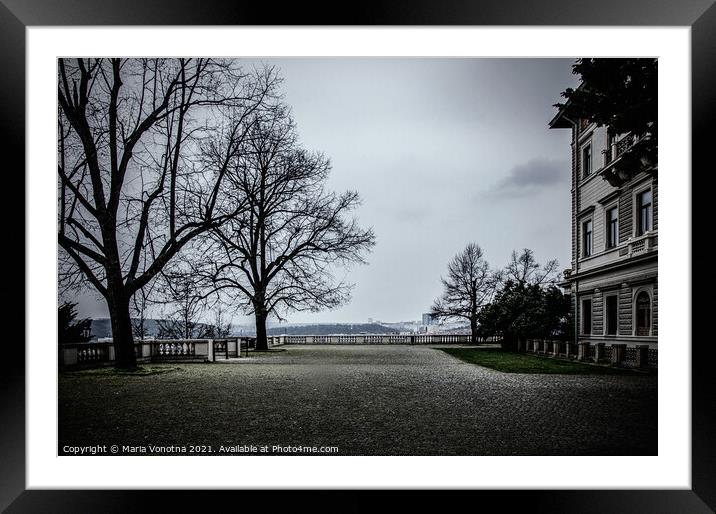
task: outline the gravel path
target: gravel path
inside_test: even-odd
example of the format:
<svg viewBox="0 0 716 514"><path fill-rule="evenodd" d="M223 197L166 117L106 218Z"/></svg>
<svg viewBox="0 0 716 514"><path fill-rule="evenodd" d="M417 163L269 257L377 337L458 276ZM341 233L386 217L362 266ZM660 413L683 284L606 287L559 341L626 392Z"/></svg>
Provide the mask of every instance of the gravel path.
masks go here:
<svg viewBox="0 0 716 514"><path fill-rule="evenodd" d="M207 444L214 450L220 445L338 446L338 455L655 455L657 451L657 378L653 376L582 376L505 374L461 361L439 350L424 346L285 346L285 351L232 363L181 365L179 371L142 377L64 374L60 380L60 446L93 444L174 445Z"/></svg>

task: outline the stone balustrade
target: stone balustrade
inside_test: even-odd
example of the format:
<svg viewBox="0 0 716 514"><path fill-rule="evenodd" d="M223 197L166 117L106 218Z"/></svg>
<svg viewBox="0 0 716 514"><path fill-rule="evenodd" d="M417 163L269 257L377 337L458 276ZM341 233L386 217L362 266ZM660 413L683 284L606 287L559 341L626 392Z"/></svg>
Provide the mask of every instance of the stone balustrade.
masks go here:
<svg viewBox="0 0 716 514"><path fill-rule="evenodd" d="M135 341L135 355L138 363L155 362L213 362L218 360L243 357L247 355L250 348L254 348L255 337L239 337L222 339L185 339L179 340L157 339ZM368 334L364 335L347 335L267 336L268 347L297 344L325 344L348 345L375 344L465 344L471 343L471 336L467 335L433 334L407 335L385 334ZM100 342L74 343L62 345L59 350L60 368L94 367L112 364L115 359L115 350L111 339Z"/></svg>
<svg viewBox="0 0 716 514"><path fill-rule="evenodd" d="M630 346L624 343L616 343L608 345L602 342L593 343L582 341L578 343L552 340L526 339L518 343L518 351L522 351L550 357L556 357L601 364L609 364L619 367L630 367L642 369L657 368L658 364L658 350L647 345L640 345Z"/></svg>
<svg viewBox="0 0 716 514"><path fill-rule="evenodd" d="M242 356L242 349L248 349L250 342L252 338L228 338L226 339L184 339L180 340L158 339L135 341L134 347L136 359L138 363L155 362L208 362ZM112 364L115 360L115 349L111 339L100 342L74 343L62 345L59 349L59 363L61 368L92 367Z"/></svg>
<svg viewBox="0 0 716 514"><path fill-rule="evenodd" d="M329 344L344 345L385 344L467 344L471 343L471 335L440 334L396 335L398 334L366 334L364 335L310 335L302 336L292 335L268 336L269 345Z"/></svg>

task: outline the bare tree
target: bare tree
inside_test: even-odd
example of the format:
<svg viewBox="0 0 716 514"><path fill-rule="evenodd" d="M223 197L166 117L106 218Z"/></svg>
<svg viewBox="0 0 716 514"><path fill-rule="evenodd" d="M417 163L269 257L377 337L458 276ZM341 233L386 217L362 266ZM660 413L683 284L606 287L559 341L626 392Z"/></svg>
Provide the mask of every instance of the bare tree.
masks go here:
<svg viewBox="0 0 716 514"><path fill-rule="evenodd" d="M153 282L138 290L133 296L130 305L130 310L132 326L132 333L135 338L144 339L149 335L146 321L149 307L150 308L154 282Z"/></svg>
<svg viewBox="0 0 716 514"><path fill-rule="evenodd" d="M552 283L556 280L558 273L558 261L555 259L550 260L543 266L537 262L531 249L524 248L519 255L516 250L513 250L510 261L503 272L503 276L505 280L510 280L519 285L530 285L545 286Z"/></svg>
<svg viewBox="0 0 716 514"><path fill-rule="evenodd" d="M495 291L499 279L498 275L491 270L488 262L484 259L482 249L475 243L470 243L448 263L448 273L447 278L440 278L444 288L442 296L435 300L431 308L431 315L438 319L466 319L470 322L471 336L472 343L477 343L478 316L482 307L489 302Z"/></svg>
<svg viewBox="0 0 716 514"><path fill-rule="evenodd" d="M250 125L251 115L261 109L274 92L277 81L272 69L246 73L234 62L207 59L60 59L58 65L58 175L58 243L78 273L104 297L110 312L117 368L136 368L129 308L131 297L153 279L188 242L234 217L244 206L222 195L228 164L238 151Z"/></svg>
<svg viewBox="0 0 716 514"><path fill-rule="evenodd" d="M256 116L244 144L246 148L232 164L225 186L246 205L246 209L227 223L211 231L215 243L212 253L205 260L212 263L205 271L217 290L232 297L234 304L255 316L258 350L267 348L266 320L270 314L282 320L282 314L289 311L317 310L336 307L349 299L351 285L334 279L335 266L364 262L363 255L376 243L372 229L361 229L349 214L359 203L359 194L353 191L338 194L326 190L325 183L331 168L329 160L319 153L309 152L298 145L295 125L286 106L280 103L267 115Z"/></svg>
<svg viewBox="0 0 716 514"><path fill-rule="evenodd" d="M210 325L199 322L206 309L207 303L205 291L202 287L201 279L194 274L190 263L185 260L172 264L170 269L162 272L158 295L167 307L158 323L159 337L169 339L187 339L207 337L211 329Z"/></svg>
<svg viewBox="0 0 716 514"><path fill-rule="evenodd" d="M231 319L227 319L224 309L219 301L214 310L214 319L208 330L207 337L222 339L229 337L232 332L232 324Z"/></svg>

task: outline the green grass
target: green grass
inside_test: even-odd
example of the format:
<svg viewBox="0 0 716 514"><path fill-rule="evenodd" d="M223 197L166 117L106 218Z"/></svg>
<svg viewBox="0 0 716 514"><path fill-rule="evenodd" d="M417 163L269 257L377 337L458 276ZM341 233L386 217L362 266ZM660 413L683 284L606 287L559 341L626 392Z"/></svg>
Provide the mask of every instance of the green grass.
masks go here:
<svg viewBox="0 0 716 514"><path fill-rule="evenodd" d="M572 361L550 358L527 354L509 352L499 349L469 348L439 348L443 351L468 363L475 364L506 373L585 375L632 375L643 374L643 372L627 369L593 365Z"/></svg>

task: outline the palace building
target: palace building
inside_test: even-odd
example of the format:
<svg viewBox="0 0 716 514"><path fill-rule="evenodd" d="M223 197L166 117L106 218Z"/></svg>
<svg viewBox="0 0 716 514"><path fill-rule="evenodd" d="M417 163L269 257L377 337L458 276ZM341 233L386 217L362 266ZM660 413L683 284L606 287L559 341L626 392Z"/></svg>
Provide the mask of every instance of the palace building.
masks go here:
<svg viewBox="0 0 716 514"><path fill-rule="evenodd" d="M598 126L584 119L570 119L563 107L549 123L550 128L571 130L572 175L571 180L571 268L564 271L564 281L560 284L573 301L575 343L605 343L606 347L626 344L628 348L647 345L652 349L657 349L658 321L658 194L657 165L644 161L637 163L625 157L632 146L640 142L632 135L609 136L606 126Z"/></svg>

